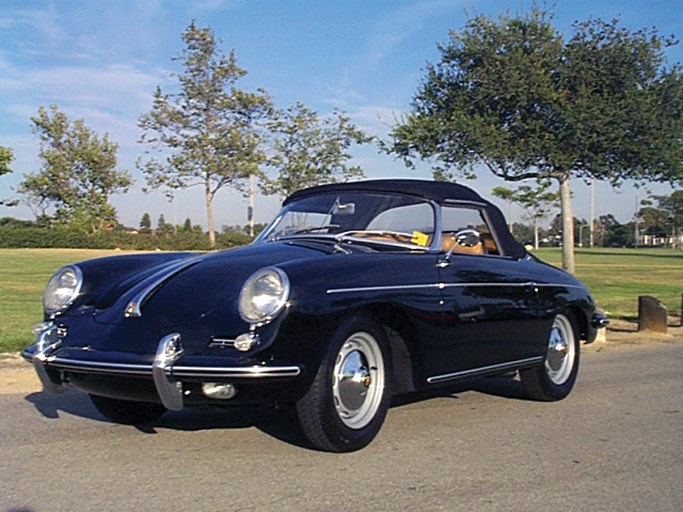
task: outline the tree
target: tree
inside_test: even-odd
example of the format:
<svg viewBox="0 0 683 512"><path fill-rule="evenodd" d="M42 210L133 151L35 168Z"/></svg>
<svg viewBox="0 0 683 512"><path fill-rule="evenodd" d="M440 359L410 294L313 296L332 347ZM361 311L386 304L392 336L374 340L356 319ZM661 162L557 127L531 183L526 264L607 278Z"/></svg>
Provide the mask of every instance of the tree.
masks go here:
<svg viewBox="0 0 683 512"><path fill-rule="evenodd" d="M157 221L157 227L156 234L162 237L174 231L173 225L167 222L164 215L160 214Z"/></svg>
<svg viewBox="0 0 683 512"><path fill-rule="evenodd" d="M36 217L45 216L49 208L54 208L54 220L80 226L91 232L116 225L116 211L109 201L110 195L127 191L133 180L128 172L116 169L118 145L110 141L107 133L101 138L80 119L71 123L65 114L52 104L49 111L40 106L37 116L32 118L33 131L40 136L40 157L43 161L42 170L25 176L19 187L19 191L33 207L41 212Z"/></svg>
<svg viewBox="0 0 683 512"><path fill-rule="evenodd" d="M0 146L0 176L11 173L12 171L10 165L14 157L11 149L6 147Z"/></svg>
<svg viewBox="0 0 683 512"><path fill-rule="evenodd" d="M637 211L637 219L639 231L647 235L658 237L663 237L668 235L666 214L659 209L652 206L652 202L648 200L641 201L642 208Z"/></svg>
<svg viewBox="0 0 683 512"><path fill-rule="evenodd" d="M651 201L644 202L646 206L638 212L639 223L643 223L643 228L650 234L661 236L670 236L674 247L681 247L681 231L683 228L683 190L676 190L669 195L655 196L651 199L656 203L656 207L649 206L654 203Z"/></svg>
<svg viewBox="0 0 683 512"><path fill-rule="evenodd" d="M265 120L271 111L270 99L263 90L251 94L237 88L235 83L246 74L245 70L237 66L234 51L227 56L221 50L211 28L198 28L193 21L181 36L187 47L174 59L180 61L185 71L172 74L179 79L180 90L176 93L164 94L159 85L154 93L153 109L139 119L139 125L143 131L140 142L148 144L147 160L139 160L138 165L145 174L150 188L164 188L170 196L174 190L200 185L204 191L207 220L211 246L215 246L215 227L212 204L217 192L228 185L240 189L248 176L259 174L259 166L265 159L262 144L261 121Z"/></svg>
<svg viewBox="0 0 683 512"><path fill-rule="evenodd" d="M683 190L678 190L673 192L670 196L656 196L659 208L665 213L671 231L674 247L683 248L683 241L681 238L681 232L683 229Z"/></svg>
<svg viewBox="0 0 683 512"><path fill-rule="evenodd" d="M274 154L268 162L277 172L277 176L273 178L262 177L261 189L267 194L280 194L286 196L297 190L311 186L348 180L364 176L363 170L358 166L348 167L347 162L352 158L347 149L353 144L368 143L372 139L351 123L349 117L336 109L331 116L321 119L318 114L300 103L296 103L285 112L280 112L270 124L271 131L275 134L274 147Z"/></svg>
<svg viewBox="0 0 683 512"><path fill-rule="evenodd" d="M186 218L182 227L182 232L192 232L192 225L190 217Z"/></svg>
<svg viewBox="0 0 683 512"><path fill-rule="evenodd" d="M508 205L508 218L507 218L509 229L511 234L514 234L514 226L512 216L512 207L516 200L515 191L504 187L499 186L492 189L492 194L506 202Z"/></svg>
<svg viewBox="0 0 683 512"><path fill-rule="evenodd" d="M533 222L534 240L534 246L537 250L540 245L540 222L548 217L559 197L558 193L549 191L551 184L547 180L535 188L525 185L520 186L515 190L508 189L504 187L495 187L492 191L493 195L509 202L513 202L519 204L525 210L524 217Z"/></svg>
<svg viewBox="0 0 683 512"><path fill-rule="evenodd" d="M151 217L149 213L145 212L143 214L139 223L139 226L142 232L147 233L151 232Z"/></svg>
<svg viewBox="0 0 683 512"><path fill-rule="evenodd" d="M530 244L534 237L534 227L526 224L520 223L514 223L513 226L515 237L517 240L525 245Z"/></svg>
<svg viewBox="0 0 683 512"><path fill-rule="evenodd" d="M611 226L605 231L604 242L605 247L635 247L635 233L633 221L626 224L617 223Z"/></svg>
<svg viewBox="0 0 683 512"><path fill-rule="evenodd" d="M438 46L442 57L436 65L428 65L426 76L414 98L411 112L394 127L388 149L404 158L410 166L416 157L437 160L436 176L451 179L456 174L472 175L482 167L508 181L551 179L559 183L563 228L563 268L574 272L570 178L607 180L616 185L625 179L683 181L683 91L680 65L666 66L664 49L675 42L659 36L655 29L632 32L619 27L617 21L606 22L595 19L574 25L574 33L567 41L551 24L551 14L534 7L529 14L515 17L505 13L496 20L482 15L469 19L463 31L451 33L449 42Z"/></svg>
<svg viewBox="0 0 683 512"><path fill-rule="evenodd" d="M0 176L11 173L12 171L10 164L14 158L13 153L11 149L6 147L0 146ZM16 199L0 200L0 206L15 206L19 203Z"/></svg>

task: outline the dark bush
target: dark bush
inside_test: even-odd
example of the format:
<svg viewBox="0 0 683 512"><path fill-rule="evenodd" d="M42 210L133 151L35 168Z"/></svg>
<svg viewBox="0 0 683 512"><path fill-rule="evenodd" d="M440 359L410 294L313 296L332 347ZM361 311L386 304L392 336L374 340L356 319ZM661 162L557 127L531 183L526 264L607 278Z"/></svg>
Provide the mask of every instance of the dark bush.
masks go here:
<svg viewBox="0 0 683 512"><path fill-rule="evenodd" d="M34 222L3 218L0 222L0 248L67 248L149 250L211 250L208 235L200 230L182 231L170 230L158 236L153 233L143 233L121 229L109 231L100 231L93 234L88 234L81 230L66 226L46 227L38 227ZM217 249L232 248L250 243L252 238L242 233L223 233L216 236Z"/></svg>

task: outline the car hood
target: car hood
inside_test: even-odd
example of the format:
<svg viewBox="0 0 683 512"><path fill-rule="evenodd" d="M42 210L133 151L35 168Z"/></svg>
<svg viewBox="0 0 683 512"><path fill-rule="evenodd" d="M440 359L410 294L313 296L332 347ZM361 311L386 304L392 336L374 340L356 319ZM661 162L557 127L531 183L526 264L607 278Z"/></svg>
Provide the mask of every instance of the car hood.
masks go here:
<svg viewBox="0 0 683 512"><path fill-rule="evenodd" d="M128 276L126 280L134 283L130 288L120 293L116 299L100 303L96 309L95 321L105 324L118 324L126 322L151 323L157 327L169 327L188 324L219 313L235 318L237 314L237 302L242 287L248 277L258 269L287 262L321 258L334 253L334 249L328 244L297 242L262 243L206 255L192 256L158 266L157 272L145 271L146 277L140 281ZM140 308L140 315L132 318L125 311L142 294L146 297Z"/></svg>

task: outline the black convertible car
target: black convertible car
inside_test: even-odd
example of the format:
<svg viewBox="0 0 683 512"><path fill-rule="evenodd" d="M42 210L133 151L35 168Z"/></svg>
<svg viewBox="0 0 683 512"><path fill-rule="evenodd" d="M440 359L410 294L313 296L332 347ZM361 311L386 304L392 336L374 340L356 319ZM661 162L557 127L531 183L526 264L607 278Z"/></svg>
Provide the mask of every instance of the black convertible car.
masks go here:
<svg viewBox="0 0 683 512"><path fill-rule="evenodd" d="M43 295L45 318L36 328L37 340L22 353L33 364L46 391L59 392L66 386L87 392L98 410L113 421L129 423L152 422L166 411L191 406L228 406L236 404L294 404L301 428L315 448L339 452L357 450L367 445L379 432L393 395L428 389L460 379L517 371L528 393L535 400L560 400L569 394L577 377L581 340L590 343L607 320L596 312L591 295L577 279L536 259L511 237L500 210L469 188L456 184L411 180L379 180L314 187L291 194L275 219L250 246L216 253L155 253L126 255L86 261L64 267L52 276Z"/></svg>

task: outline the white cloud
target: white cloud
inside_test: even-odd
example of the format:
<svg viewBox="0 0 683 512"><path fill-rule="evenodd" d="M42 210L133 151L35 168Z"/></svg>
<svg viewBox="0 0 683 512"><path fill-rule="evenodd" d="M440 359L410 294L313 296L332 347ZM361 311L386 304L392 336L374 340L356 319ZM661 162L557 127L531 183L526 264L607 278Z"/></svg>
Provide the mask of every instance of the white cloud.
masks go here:
<svg viewBox="0 0 683 512"><path fill-rule="evenodd" d="M453 12L454 8L463 5L452 0L428 0L420 2L408 4L394 10L378 20L375 25L374 35L368 55L366 65L375 66L401 43L423 29L427 20L436 17L442 17L447 13Z"/></svg>

